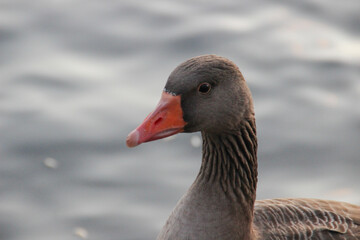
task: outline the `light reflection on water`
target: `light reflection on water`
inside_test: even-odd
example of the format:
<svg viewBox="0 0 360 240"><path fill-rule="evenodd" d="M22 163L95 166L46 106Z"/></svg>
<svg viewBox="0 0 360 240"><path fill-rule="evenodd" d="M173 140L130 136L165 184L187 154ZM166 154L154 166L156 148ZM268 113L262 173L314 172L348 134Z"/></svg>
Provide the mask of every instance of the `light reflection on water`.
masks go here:
<svg viewBox="0 0 360 240"><path fill-rule="evenodd" d="M137 1L19 1L0 2L0 151L1 155L0 168L0 239L79 239L78 229L85 230L89 239L154 239L175 204L196 176L200 163L200 149L192 146L192 134L181 134L173 139L145 144L135 149L126 149L125 142L126 134L137 126L156 104L168 75L177 64L193 56L210 53L226 56L238 64L249 84L254 96L259 138L259 181L258 198L291 197L310 197L340 200L360 204L360 193L358 175L360 168L360 109L357 105L360 101L360 50L358 10L360 6L358 0L348 1L346 5L325 1L294 3L278 1L251 1L239 3L225 2L153 1L150 5Z"/></svg>

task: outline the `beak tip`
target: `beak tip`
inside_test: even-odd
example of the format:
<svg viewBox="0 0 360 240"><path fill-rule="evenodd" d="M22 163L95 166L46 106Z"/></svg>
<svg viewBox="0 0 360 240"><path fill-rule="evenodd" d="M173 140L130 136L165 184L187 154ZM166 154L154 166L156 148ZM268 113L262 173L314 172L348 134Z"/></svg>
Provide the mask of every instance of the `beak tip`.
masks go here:
<svg viewBox="0 0 360 240"><path fill-rule="evenodd" d="M135 130L131 132L127 137L126 141L126 145L130 148L134 147L139 145L139 134L138 130Z"/></svg>

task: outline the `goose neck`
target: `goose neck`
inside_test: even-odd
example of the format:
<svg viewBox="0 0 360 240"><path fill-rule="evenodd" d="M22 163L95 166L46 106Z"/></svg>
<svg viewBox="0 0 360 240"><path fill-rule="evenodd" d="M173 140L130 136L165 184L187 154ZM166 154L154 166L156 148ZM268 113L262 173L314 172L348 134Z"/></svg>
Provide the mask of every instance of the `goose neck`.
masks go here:
<svg viewBox="0 0 360 240"><path fill-rule="evenodd" d="M257 176L257 143L255 119L240 122L238 129L230 132L231 133L213 134L202 131L203 143L202 163L199 174L196 180L198 184L204 185L208 184L214 186L219 186L220 193L225 195L236 204L250 210L248 215L251 219L256 196Z"/></svg>

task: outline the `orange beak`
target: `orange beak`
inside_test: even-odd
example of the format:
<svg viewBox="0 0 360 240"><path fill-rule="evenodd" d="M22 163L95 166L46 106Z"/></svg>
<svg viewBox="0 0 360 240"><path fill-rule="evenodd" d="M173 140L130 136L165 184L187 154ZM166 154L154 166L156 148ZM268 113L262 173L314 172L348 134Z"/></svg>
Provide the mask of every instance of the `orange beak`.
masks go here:
<svg viewBox="0 0 360 240"><path fill-rule="evenodd" d="M134 147L142 143L151 141L163 138L182 132L184 127L186 123L183 119L183 114L181 106L181 96L174 96L168 93L163 92L160 100L155 110L147 116L143 123L129 134L127 138L126 143L128 147Z"/></svg>

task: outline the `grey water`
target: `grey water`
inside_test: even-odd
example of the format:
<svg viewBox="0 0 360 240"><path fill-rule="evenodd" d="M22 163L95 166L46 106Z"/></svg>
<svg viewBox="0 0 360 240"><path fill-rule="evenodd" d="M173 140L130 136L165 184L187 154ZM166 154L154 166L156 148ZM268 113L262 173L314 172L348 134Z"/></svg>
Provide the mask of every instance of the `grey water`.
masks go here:
<svg viewBox="0 0 360 240"><path fill-rule="evenodd" d="M1 0L0 6L0 239L12 240L33 239L71 240L77 239L126 240L154 239L178 200L195 178L200 165L201 151L198 134L181 134L173 138L145 144L130 150L124 145L127 134L138 125L155 106L169 74L179 63L193 56L212 53L230 58L240 67L253 93L257 121L259 144L259 181L257 198L305 197L331 199L360 204L360 21L359 16L360 0L338 1L319 0L291 1L276 0L236 1L166 1L112 0L108 1L88 0Z"/></svg>

